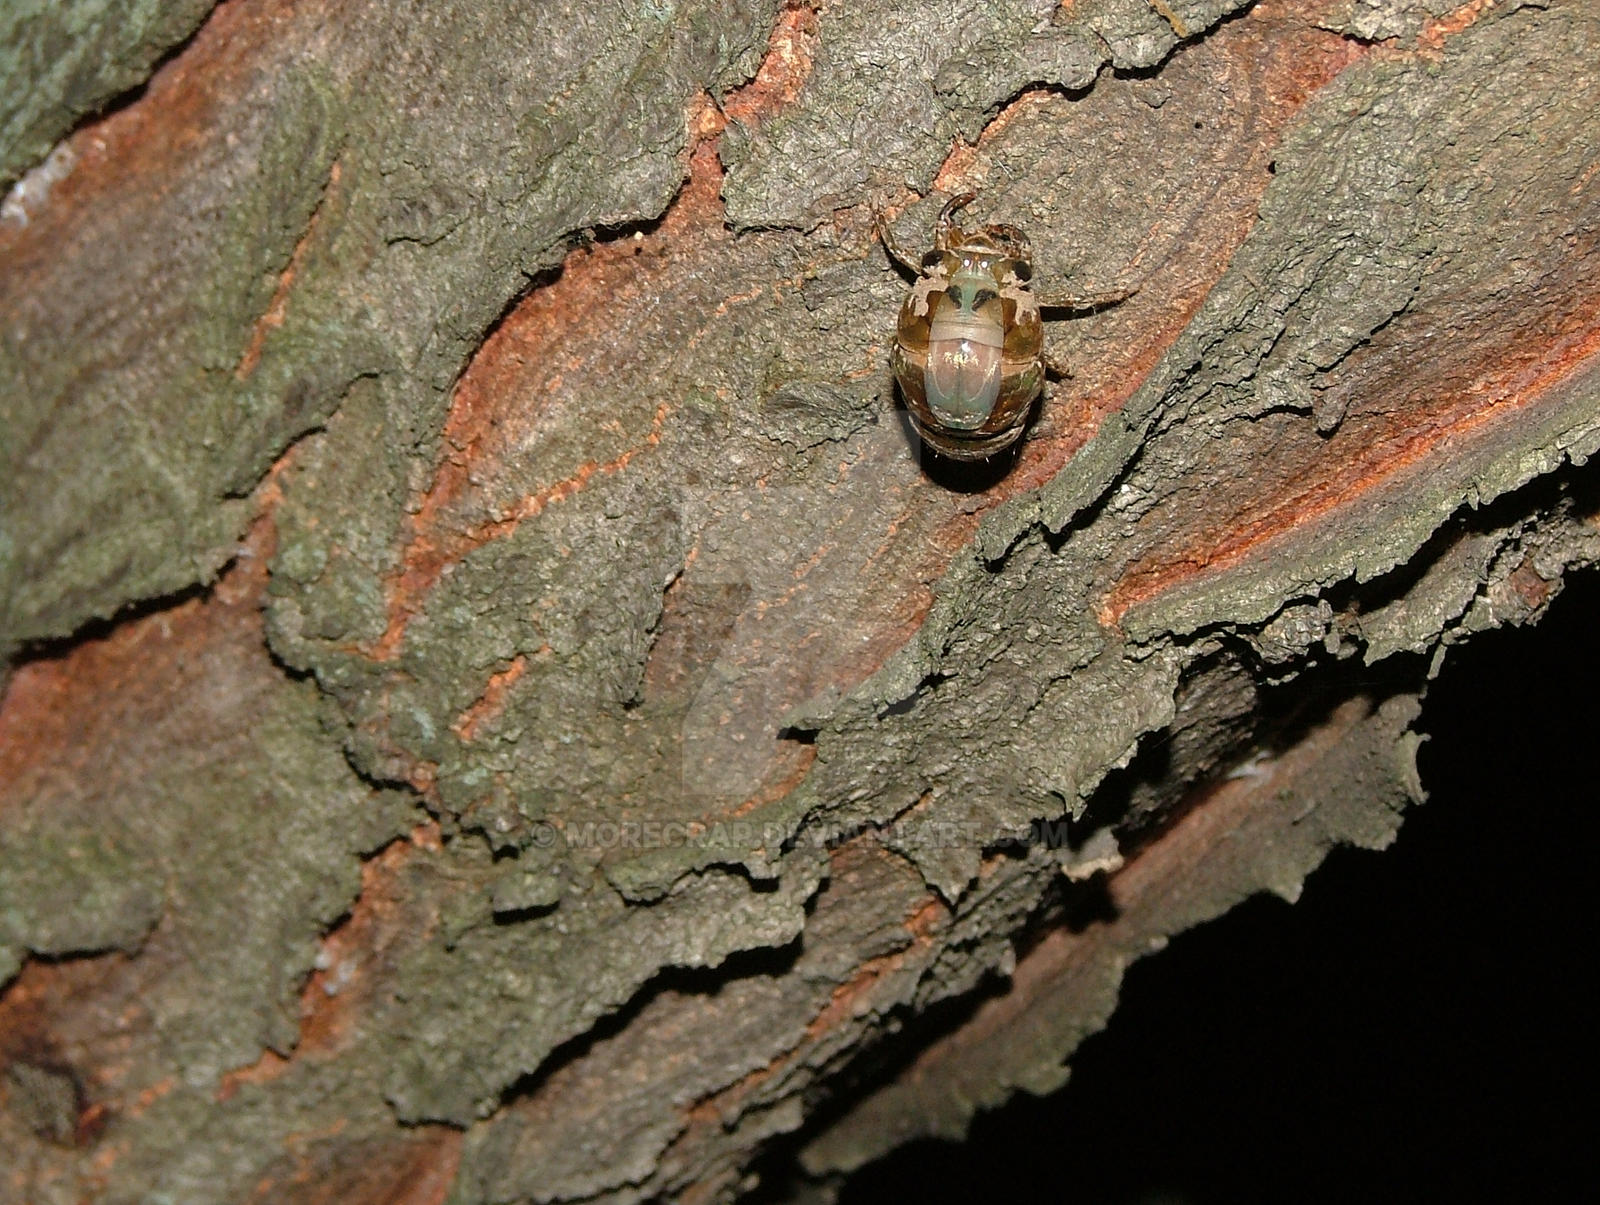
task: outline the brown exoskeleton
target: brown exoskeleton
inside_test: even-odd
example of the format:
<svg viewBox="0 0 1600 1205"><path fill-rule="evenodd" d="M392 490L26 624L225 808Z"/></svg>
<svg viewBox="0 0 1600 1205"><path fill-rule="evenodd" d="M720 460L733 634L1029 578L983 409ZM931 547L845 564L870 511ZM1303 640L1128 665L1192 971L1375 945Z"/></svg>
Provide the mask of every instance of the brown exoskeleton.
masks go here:
<svg viewBox="0 0 1600 1205"><path fill-rule="evenodd" d="M1089 311L1127 298L1137 289L1124 289L1090 297L1039 298L1033 294L1031 252L1028 239L1017 227L996 223L967 231L953 225L953 214L976 198L973 192L952 197L936 220L933 249L917 264L897 247L880 219L877 233L892 259L920 276L901 309L891 364L917 432L934 451L957 460L979 460L998 454L1019 439L1045 380L1041 307Z"/></svg>

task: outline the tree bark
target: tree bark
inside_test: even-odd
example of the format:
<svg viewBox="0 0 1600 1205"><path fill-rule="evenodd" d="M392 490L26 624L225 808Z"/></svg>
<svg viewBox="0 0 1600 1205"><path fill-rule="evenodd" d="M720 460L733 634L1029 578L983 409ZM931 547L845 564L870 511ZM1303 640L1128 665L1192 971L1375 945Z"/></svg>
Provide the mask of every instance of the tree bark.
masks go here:
<svg viewBox="0 0 1600 1205"><path fill-rule="evenodd" d="M16 176L0 225L0 368L5 424L0 551L0 1148L0 1198L34 1201L545 1202L732 1199L764 1168L814 1193L912 1136L961 1136L975 1111L1062 1083L1074 1046L1109 1017L1126 964L1263 889L1292 898L1332 844L1387 845L1419 784L1412 724L1447 648L1482 629L1536 620L1569 573L1600 558L1600 187L1600 10L1578 0L941 0L927 4L690 0L643 4L232 0L142 23L112 3L30 18L34 52L7 57L0 166ZM1054 380L1018 455L974 470L922 458L895 404L886 358L905 282L873 239L874 211L919 251L946 196L972 190L974 215L1027 230L1041 292L1140 286L1123 305L1046 323Z"/></svg>

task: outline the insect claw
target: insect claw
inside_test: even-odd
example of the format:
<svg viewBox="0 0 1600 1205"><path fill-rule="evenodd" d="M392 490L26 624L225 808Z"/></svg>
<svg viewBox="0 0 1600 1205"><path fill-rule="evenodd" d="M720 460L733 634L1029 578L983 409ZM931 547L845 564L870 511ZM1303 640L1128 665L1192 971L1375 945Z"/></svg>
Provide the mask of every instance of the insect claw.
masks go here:
<svg viewBox="0 0 1600 1205"><path fill-rule="evenodd" d="M950 230L952 226L954 213L963 208L977 197L977 192L966 192L955 195L948 200L942 209L935 225L934 248L941 252L948 250Z"/></svg>

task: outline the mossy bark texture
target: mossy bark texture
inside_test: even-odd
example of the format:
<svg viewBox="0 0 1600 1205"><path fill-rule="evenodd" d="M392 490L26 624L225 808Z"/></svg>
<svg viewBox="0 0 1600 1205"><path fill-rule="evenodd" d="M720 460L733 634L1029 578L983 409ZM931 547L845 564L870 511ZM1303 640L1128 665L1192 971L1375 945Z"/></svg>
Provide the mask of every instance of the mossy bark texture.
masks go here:
<svg viewBox="0 0 1600 1205"><path fill-rule="evenodd" d="M1413 729L1442 656L1477 630L1532 621L1600 549L1600 127L1600 9L1585 0L672 0L134 3L13 6L0 65L0 442L0 1201L551 1203L734 1199L762 1173L824 1197L850 1170L917 1135L960 1136L976 1110L1063 1083L1074 1046L1110 1016L1125 965L1259 890L1292 897L1332 844L1387 845L1419 784ZM1018 456L965 470L921 457L896 407L886 357L905 281L874 239L874 214L919 251L945 198L970 190L973 216L1026 229L1042 293L1139 287L1122 305L1046 322L1053 381Z"/></svg>

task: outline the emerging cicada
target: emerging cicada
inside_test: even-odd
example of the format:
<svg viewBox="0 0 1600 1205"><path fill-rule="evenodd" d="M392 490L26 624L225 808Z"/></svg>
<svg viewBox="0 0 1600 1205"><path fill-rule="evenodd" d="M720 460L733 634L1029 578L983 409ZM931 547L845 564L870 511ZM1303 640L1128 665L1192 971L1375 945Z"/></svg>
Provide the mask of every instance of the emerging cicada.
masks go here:
<svg viewBox="0 0 1600 1205"><path fill-rule="evenodd" d="M930 447L944 456L967 461L991 457L1017 442L1045 380L1041 308L1094 309L1126 298L1136 290L1128 289L1087 298L1040 299L1031 290L1031 251L1027 237L1015 226L994 224L967 231L953 225L953 214L974 200L976 193L955 195L944 207L935 225L933 248L916 264L896 246L880 220L877 233L892 258L919 276L900 312L892 365L916 431Z"/></svg>

